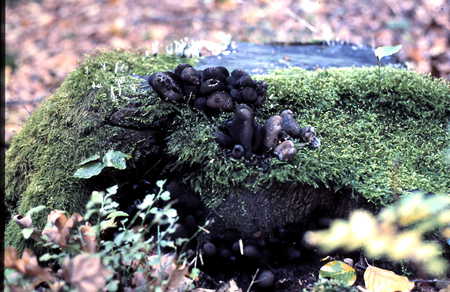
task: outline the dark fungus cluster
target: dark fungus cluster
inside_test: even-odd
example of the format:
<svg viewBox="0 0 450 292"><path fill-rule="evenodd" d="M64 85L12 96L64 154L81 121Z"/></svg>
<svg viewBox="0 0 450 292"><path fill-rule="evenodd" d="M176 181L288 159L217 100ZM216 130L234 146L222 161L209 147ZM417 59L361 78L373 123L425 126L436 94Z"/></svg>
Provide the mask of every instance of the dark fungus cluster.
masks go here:
<svg viewBox="0 0 450 292"><path fill-rule="evenodd" d="M313 127L300 127L294 118L292 111L288 109L281 112L281 114L270 117L263 125L258 124L255 118L255 110L264 103L267 92L267 84L263 81L253 80L249 74L242 70L235 70L230 73L225 67L210 67L203 70L197 70L188 64L179 64L173 72L158 72L151 75L148 79L149 84L162 99L173 102L188 103L192 106L207 113L222 112L234 112L233 118L220 127L215 133L215 139L218 144L227 149L231 149L231 155L235 158L249 157L253 154L273 153L281 160L288 161L292 159L297 151L294 144L293 139L298 139L315 149L321 145Z"/></svg>

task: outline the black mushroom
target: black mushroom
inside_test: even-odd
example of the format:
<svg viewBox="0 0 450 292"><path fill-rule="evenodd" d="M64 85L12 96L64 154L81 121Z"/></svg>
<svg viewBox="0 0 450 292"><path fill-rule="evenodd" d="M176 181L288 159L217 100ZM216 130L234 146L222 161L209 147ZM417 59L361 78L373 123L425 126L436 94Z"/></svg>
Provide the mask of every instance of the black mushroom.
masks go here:
<svg viewBox="0 0 450 292"><path fill-rule="evenodd" d="M158 72L148 77L148 82L158 95L164 100L181 103L186 103L203 112L210 114L234 111L233 118L223 125L214 133L216 142L222 147L231 150L231 157L238 159L244 157L248 158L253 154L259 154L272 153L281 160L286 161L292 160L296 153L295 140L299 140L313 148L320 148L320 141L316 135L314 127L307 127L301 128L295 119L293 112L289 109L282 111L280 115L275 115L269 118L263 125L259 125L255 119L256 109L262 105L265 100L268 87L266 82L253 80L247 72L237 69L230 73L224 66L210 67L203 70L197 70L189 64L179 64L173 72Z"/></svg>
<svg viewBox="0 0 450 292"><path fill-rule="evenodd" d="M149 78L149 83L152 88L157 92L162 99L170 101L179 101L183 100L184 96L182 90L176 81L173 73L169 72L159 72L152 74Z"/></svg>

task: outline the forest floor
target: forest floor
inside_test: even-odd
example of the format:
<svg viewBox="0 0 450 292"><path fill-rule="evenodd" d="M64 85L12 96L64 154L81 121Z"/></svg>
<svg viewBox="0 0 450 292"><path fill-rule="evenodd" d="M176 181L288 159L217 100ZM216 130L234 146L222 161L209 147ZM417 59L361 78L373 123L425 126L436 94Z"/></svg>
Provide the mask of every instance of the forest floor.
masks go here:
<svg viewBox="0 0 450 292"><path fill-rule="evenodd" d="M187 0L179 2L170 0L144 1L104 0L100 1L84 0L45 0L37 1L21 0L9 0L6 9L6 44L7 60L5 68L6 90L6 142L18 131L34 109L59 86L67 74L73 70L86 54L91 54L98 50L114 48L151 51L162 50L168 43L185 38L217 42L229 40L259 43L272 42L305 42L315 40L340 40L375 46L403 44L400 56L412 70L450 79L450 8L445 0L408 0L404 1L388 0L371 1L367 0L326 1L310 0L303 1L285 0L278 1L260 0Z"/></svg>

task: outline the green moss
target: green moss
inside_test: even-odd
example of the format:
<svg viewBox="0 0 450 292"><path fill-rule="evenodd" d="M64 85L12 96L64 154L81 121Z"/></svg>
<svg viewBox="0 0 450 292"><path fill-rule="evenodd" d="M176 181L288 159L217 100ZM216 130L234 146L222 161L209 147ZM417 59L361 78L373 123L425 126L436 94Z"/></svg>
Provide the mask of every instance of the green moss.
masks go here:
<svg viewBox="0 0 450 292"><path fill-rule="evenodd" d="M45 205L52 209L61 209L73 212L82 210L89 194L83 181L72 177L80 161L96 153L114 149L127 153L132 153L134 145L126 143L111 144L111 136L126 134L126 129L109 125L105 122L113 110L129 102L130 94L140 94L139 87L142 80L130 76L131 74L146 75L158 71L171 70L177 63L189 61L167 56L151 57L122 52L109 52L90 57L75 71L68 77L57 91L33 113L23 130L12 140L11 146L6 155L6 203L10 214L24 213L34 206ZM23 242L14 223L10 223L6 229L6 244L23 247ZM157 97L150 96L143 101L145 106L151 107ZM169 105L163 104L159 108L166 115L173 111ZM36 223L41 226L45 220L45 216L41 216Z"/></svg>
<svg viewBox="0 0 450 292"><path fill-rule="evenodd" d="M301 149L292 162L287 163L272 159L264 162L264 169L261 164L251 165L225 157L223 152L212 140L212 134L222 117L209 121L198 116L186 124L183 132L174 133L168 143L170 153L177 157L180 165L196 164L202 175L194 173L186 178L197 191L201 191L207 203L213 206L225 197L230 187L265 188L275 182L301 183L338 189L349 188L375 203L387 203L393 198L392 194L409 190L420 189L435 192L448 190L450 186L450 170L444 159L444 150L449 144L449 137L446 131L450 105L450 90L448 82L404 70L385 68L381 70L381 84L377 68L360 69L336 69L311 72L298 69L276 72L272 75L259 77L269 82L269 98L258 115L264 119L290 107L296 114L296 118L301 125L315 126L323 145L319 150Z"/></svg>
<svg viewBox="0 0 450 292"><path fill-rule="evenodd" d="M209 206L215 206L233 189L247 188L251 189L266 188L273 183L286 182L325 186L336 189L349 188L374 202L387 202L393 193L414 189L423 189L429 191L447 191L450 184L450 168L444 161L443 151L449 144L449 136L446 131L450 105L450 91L448 82L404 70L385 68L381 70L381 84L377 68L320 70L312 72L296 69L276 72L270 75L257 77L269 83L269 98L258 114L260 121L287 108L294 110L299 124L315 126L323 146L319 150L300 149L291 164L272 159L253 162L238 161L224 156L224 152L213 140L212 134L219 124L232 117L232 112L210 118L184 105L175 105L163 102L153 94L140 89L141 81L130 74L147 75L153 72L173 69L177 63L195 61L164 56L154 57L122 52L112 52L89 57L32 116L22 131L13 140L6 156L6 203L11 214L22 213L37 205L45 205L52 209L63 209L70 212L81 211L91 190L85 182L71 177L80 161L96 153L114 149L133 155L138 161L140 156L134 152L138 141L119 139L113 137L127 137L129 129L108 124L108 118L112 112L128 104L136 97L141 103L140 112L128 119L157 128L164 127L166 148L162 150L170 156L169 162L161 171L182 174L184 179L198 192ZM7 226L6 240L8 245L23 245L15 225L11 223ZM44 214L38 221L41 225L45 219Z"/></svg>

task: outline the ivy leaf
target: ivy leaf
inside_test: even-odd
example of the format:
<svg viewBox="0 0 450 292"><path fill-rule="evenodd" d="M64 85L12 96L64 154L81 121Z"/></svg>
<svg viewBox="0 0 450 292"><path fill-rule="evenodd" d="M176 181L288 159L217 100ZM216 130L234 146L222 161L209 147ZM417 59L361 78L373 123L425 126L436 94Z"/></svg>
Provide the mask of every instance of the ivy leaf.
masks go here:
<svg viewBox="0 0 450 292"><path fill-rule="evenodd" d="M398 45L396 46L387 46L377 47L375 50L375 54L378 59L379 60L380 60L384 57L393 55L400 51L402 47L402 45Z"/></svg>
<svg viewBox="0 0 450 292"><path fill-rule="evenodd" d="M334 279L342 283L343 285L350 286L354 284L356 280L356 272L354 268L347 264L341 261L332 261L322 266L319 272L319 278L325 278Z"/></svg>
<svg viewBox="0 0 450 292"><path fill-rule="evenodd" d="M97 175L101 173L101 172L105 166L102 162L89 162L80 168L75 172L73 176L77 178L86 179L90 178Z"/></svg>
<svg viewBox="0 0 450 292"><path fill-rule="evenodd" d="M130 156L119 151L110 150L104 155L103 160L103 164L107 167L111 167L122 170L127 168L126 167L126 161L129 157Z"/></svg>

